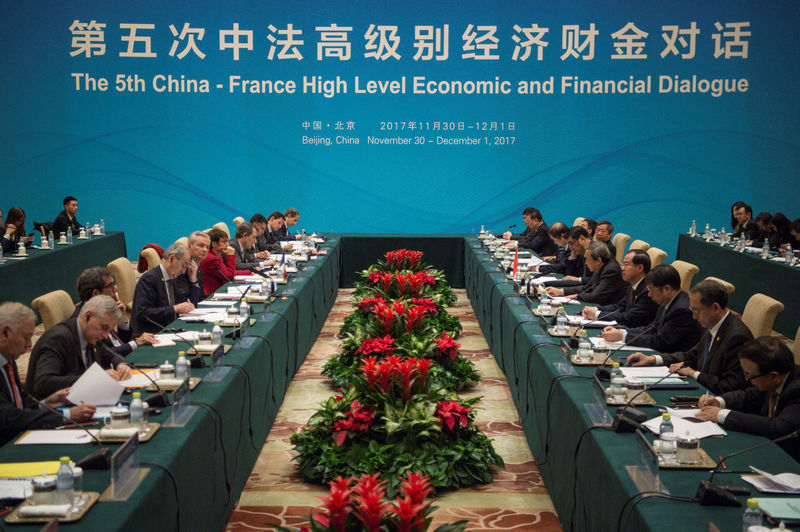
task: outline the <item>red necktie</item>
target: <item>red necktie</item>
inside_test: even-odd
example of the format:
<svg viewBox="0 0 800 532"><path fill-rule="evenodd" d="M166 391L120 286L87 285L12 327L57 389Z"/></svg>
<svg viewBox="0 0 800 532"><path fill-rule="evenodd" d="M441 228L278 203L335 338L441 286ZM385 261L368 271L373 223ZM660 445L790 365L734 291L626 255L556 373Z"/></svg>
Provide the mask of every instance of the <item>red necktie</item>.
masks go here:
<svg viewBox="0 0 800 532"><path fill-rule="evenodd" d="M10 362L5 365L5 367L8 378L11 392L16 408L21 408L21 403L16 384L15 373L11 363Z"/></svg>

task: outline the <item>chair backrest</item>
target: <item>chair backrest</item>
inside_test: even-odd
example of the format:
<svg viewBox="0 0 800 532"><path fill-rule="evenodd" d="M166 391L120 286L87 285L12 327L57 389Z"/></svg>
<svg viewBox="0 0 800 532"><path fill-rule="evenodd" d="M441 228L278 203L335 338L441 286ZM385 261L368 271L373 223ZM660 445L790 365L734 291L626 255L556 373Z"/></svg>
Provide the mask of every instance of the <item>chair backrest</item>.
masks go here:
<svg viewBox="0 0 800 532"><path fill-rule="evenodd" d="M650 244L642 240L637 240L633 241L630 245L629 250L640 249L644 251L646 251L650 248Z"/></svg>
<svg viewBox="0 0 800 532"><path fill-rule="evenodd" d="M742 320L748 327L755 338L771 335L774 322L778 313L784 310L784 305L780 302L764 294L756 293L751 296L745 306L742 316Z"/></svg>
<svg viewBox="0 0 800 532"><path fill-rule="evenodd" d="M612 238L612 243L616 250L616 259L619 264L622 264L626 252L625 248L630 240L630 235L623 233L616 233Z"/></svg>
<svg viewBox="0 0 800 532"><path fill-rule="evenodd" d="M213 225L213 228L222 230L222 231L226 233L229 239L230 237L230 232L227 225L223 222L217 222L219 223Z"/></svg>
<svg viewBox="0 0 800 532"><path fill-rule="evenodd" d="M726 289L729 295L733 293L735 290L735 285L729 282L722 279L710 276L705 278L707 279L705 280L710 280L718 282L723 285Z"/></svg>
<svg viewBox="0 0 800 532"><path fill-rule="evenodd" d="M237 228L240 224L245 222L245 220L242 216L238 216L233 219L233 223L235 224Z"/></svg>
<svg viewBox="0 0 800 532"><path fill-rule="evenodd" d="M586 219L583 217L577 217L574 221L572 225L572 227L580 226L580 224Z"/></svg>
<svg viewBox="0 0 800 532"><path fill-rule="evenodd" d="M667 256L666 252L658 248L654 247L647 247L646 251L650 257L651 263L651 268L656 266L662 263Z"/></svg>
<svg viewBox="0 0 800 532"><path fill-rule="evenodd" d="M688 293L691 286L691 282L694 276L699 272L699 268L695 265L681 260L675 260L670 264L679 272L681 279L681 288L683 291ZM649 253L653 248L647 252Z"/></svg>
<svg viewBox="0 0 800 532"><path fill-rule="evenodd" d="M142 250L141 255L146 259L147 263L147 270L152 269L160 264L162 259L161 258L156 250L152 248L146 248Z"/></svg>
<svg viewBox="0 0 800 532"><path fill-rule="evenodd" d="M800 364L800 327L798 327L794 342L792 351L794 355L795 364Z"/></svg>
<svg viewBox="0 0 800 532"><path fill-rule="evenodd" d="M189 243L188 237L184 236L179 238L173 243L175 244L179 244L185 246L183 247L188 247ZM207 229L206 232L208 231Z"/></svg>
<svg viewBox="0 0 800 532"><path fill-rule="evenodd" d="M41 315L43 324L45 331L54 325L68 318L73 314L75 307L69 294L63 290L57 290L38 297L32 301L32 307Z"/></svg>
<svg viewBox="0 0 800 532"><path fill-rule="evenodd" d="M120 257L108 263L107 267L112 271L117 285L119 299L125 304L127 309L132 309L132 300L136 283L136 275L133 267L130 261L127 257Z"/></svg>

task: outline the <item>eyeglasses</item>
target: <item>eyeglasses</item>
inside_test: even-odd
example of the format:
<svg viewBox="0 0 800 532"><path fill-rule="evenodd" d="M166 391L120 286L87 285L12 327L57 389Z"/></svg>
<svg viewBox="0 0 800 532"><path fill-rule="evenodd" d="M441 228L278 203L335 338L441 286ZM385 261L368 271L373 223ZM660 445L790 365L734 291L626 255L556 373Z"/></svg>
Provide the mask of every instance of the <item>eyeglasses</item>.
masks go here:
<svg viewBox="0 0 800 532"><path fill-rule="evenodd" d="M745 373L744 376L747 381L752 381L759 378L769 374L769 373L764 374L764 373L752 376Z"/></svg>
<svg viewBox="0 0 800 532"><path fill-rule="evenodd" d="M103 289L108 289L113 288L117 286L116 282L111 282L109 283L104 285Z"/></svg>

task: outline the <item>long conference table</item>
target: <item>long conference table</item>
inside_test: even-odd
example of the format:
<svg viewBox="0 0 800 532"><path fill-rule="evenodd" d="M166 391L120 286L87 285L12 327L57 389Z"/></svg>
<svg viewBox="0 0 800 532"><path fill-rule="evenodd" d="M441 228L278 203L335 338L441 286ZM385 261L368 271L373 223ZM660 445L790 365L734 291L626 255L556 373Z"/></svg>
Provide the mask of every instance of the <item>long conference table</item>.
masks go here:
<svg viewBox="0 0 800 532"><path fill-rule="evenodd" d="M677 258L696 265L700 269L694 280L696 282L710 276L718 277L735 285L735 291L730 297L730 307L739 312L743 311L749 297L755 293L763 293L783 303L786 308L778 314L773 328L790 338L794 338L800 324L800 267L788 265L784 262L763 259L758 255L737 252L729 247L722 247L718 243L706 242L702 237L692 237L687 234L680 234L678 242Z"/></svg>
<svg viewBox="0 0 800 532"><path fill-rule="evenodd" d="M231 370L221 383L202 382L191 394L191 401L203 404L184 428L161 428L150 441L140 445L140 461L155 464L145 478L128 502L99 502L79 523L60 525L66 530L219 530L224 527L270 429L288 385L320 331L340 287L345 287L342 264L363 268L362 261L374 262L385 250L397 247L417 248L414 235L330 235L324 245L328 255L309 262L287 286L289 295L266 306L254 304L256 322L243 342L226 340L232 347L224 357ZM452 284L465 287L490 348L507 377L531 449L564 528L574 530L662 530L666 527L703 531L711 521L724 531L740 528L742 508L703 507L698 504L650 498L631 505L629 500L639 492L624 467L637 462L637 446L634 435L595 429L583 405L593 401L592 368L575 367L578 377L563 378L556 364L565 362L557 339L549 337L538 319L474 237L461 235L425 236L424 248L453 250L454 256L441 256L432 261L436 267L445 267L455 259L462 263L463 277ZM9 444L0 448L0 463L56 459L65 454L78 461L94 450L94 446L26 446ZM776 446L728 460L727 471L742 471L751 463L772 473L800 471L798 463ZM756 436L731 432L727 437L702 439L701 446L714 458L767 440ZM692 497L700 480L707 478L708 472L661 471L660 479L672 495ZM131 355L132 362L160 362L174 359L181 347L141 348ZM102 492L109 486L109 471L86 471L84 490ZM738 475L718 474L717 481L743 485ZM668 404L669 391L652 391L657 403ZM169 407L149 420L164 423L169 413ZM204 377L210 369L192 369L192 377ZM177 493L168 474L161 467L167 468L177 479ZM196 330L204 327L179 322L175 325ZM40 525L19 526L13 529L38 530ZM627 510L621 526L617 524L624 506ZM579 306L568 306L569 313L578 313Z"/></svg>

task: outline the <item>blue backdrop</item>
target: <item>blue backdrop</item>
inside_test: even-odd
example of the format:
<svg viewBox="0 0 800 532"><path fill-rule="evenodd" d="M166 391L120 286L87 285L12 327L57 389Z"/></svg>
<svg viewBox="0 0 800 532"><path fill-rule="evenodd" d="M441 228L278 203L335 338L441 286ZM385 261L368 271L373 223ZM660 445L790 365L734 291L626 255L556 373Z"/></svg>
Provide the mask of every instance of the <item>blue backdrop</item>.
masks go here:
<svg viewBox="0 0 800 532"><path fill-rule="evenodd" d="M584 216L613 221L617 229L674 253L678 231L686 231L692 219L728 227L730 203L743 198L756 209L798 216L800 152L800 51L796 44L800 5L797 1L654 2L597 0L572 2L438 1L381 3L362 1L253 2L31 1L0 4L0 158L1 208L22 205L31 221L53 220L67 193L79 198L81 222L104 219L109 229L126 231L131 256L148 241L167 245L179 236L237 216L295 207L302 213L299 228L322 231L459 233L520 223L523 207L538 206L548 222ZM304 81L334 82L335 95ZM230 84L232 75L255 83Z"/></svg>

